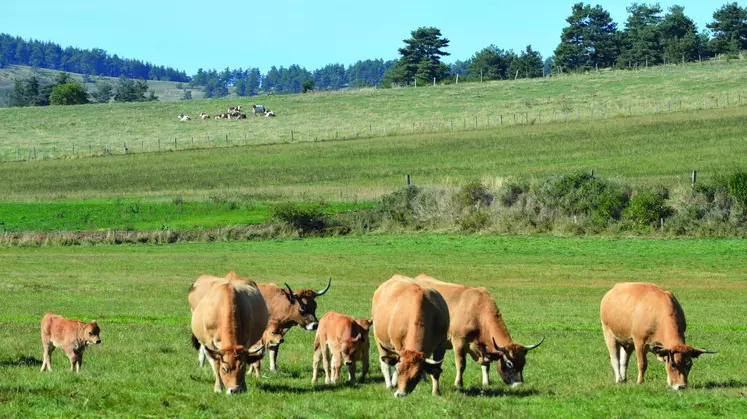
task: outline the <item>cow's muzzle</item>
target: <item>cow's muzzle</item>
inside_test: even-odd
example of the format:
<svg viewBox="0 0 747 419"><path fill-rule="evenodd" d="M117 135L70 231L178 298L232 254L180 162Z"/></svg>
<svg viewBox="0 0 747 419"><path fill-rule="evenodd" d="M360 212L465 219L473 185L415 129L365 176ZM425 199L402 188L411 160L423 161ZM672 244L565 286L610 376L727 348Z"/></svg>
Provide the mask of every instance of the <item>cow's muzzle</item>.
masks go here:
<svg viewBox="0 0 747 419"><path fill-rule="evenodd" d="M247 390L241 387L234 387L226 390L227 395L231 395L245 392Z"/></svg>
<svg viewBox="0 0 747 419"><path fill-rule="evenodd" d="M306 325L305 329L311 331L317 330L318 326L318 322L314 321Z"/></svg>
<svg viewBox="0 0 747 419"><path fill-rule="evenodd" d="M685 384L676 384L672 386L672 389L676 391L679 390L683 390L687 388L687 385Z"/></svg>
<svg viewBox="0 0 747 419"><path fill-rule="evenodd" d="M352 365L354 363L351 361L345 361L345 365L348 366Z"/></svg>
<svg viewBox="0 0 747 419"><path fill-rule="evenodd" d="M396 391L394 395L395 398L399 398L408 396L408 393Z"/></svg>

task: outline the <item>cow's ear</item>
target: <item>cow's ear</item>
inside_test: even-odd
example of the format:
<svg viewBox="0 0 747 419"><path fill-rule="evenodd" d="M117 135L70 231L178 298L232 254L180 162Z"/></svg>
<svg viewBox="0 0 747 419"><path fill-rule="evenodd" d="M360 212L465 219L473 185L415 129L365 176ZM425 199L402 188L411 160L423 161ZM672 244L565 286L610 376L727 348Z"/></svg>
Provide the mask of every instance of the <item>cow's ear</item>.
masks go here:
<svg viewBox="0 0 747 419"><path fill-rule="evenodd" d="M670 350L666 349L659 345L656 345L650 349L655 354L660 357L667 357L671 352Z"/></svg>
<svg viewBox="0 0 747 419"><path fill-rule="evenodd" d="M383 362L390 366L393 366L397 364L399 360L397 357L393 356L383 356L380 358L382 362Z"/></svg>

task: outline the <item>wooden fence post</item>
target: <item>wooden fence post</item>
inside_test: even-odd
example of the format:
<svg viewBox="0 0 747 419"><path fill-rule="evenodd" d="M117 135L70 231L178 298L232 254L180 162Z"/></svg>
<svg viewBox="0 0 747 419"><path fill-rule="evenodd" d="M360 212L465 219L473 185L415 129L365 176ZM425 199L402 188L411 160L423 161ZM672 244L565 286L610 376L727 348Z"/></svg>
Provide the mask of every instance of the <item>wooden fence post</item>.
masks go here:
<svg viewBox="0 0 747 419"><path fill-rule="evenodd" d="M228 135L225 136L225 142L227 146L228 144Z"/></svg>
<svg viewBox="0 0 747 419"><path fill-rule="evenodd" d="M693 169L691 179L692 181L693 186L696 182L697 175L697 171Z"/></svg>
<svg viewBox="0 0 747 419"><path fill-rule="evenodd" d="M590 171L590 177L592 177L593 179L594 175L594 170L593 167Z"/></svg>
<svg viewBox="0 0 747 419"><path fill-rule="evenodd" d="M16 161L20 160L19 159L19 149L20 148L16 147Z"/></svg>
<svg viewBox="0 0 747 419"><path fill-rule="evenodd" d="M105 144L105 153L108 154L109 154L109 149L108 144Z"/></svg>
<svg viewBox="0 0 747 419"><path fill-rule="evenodd" d="M410 185L411 183L411 179L409 174L407 174L406 177L406 185Z"/></svg>
<svg viewBox="0 0 747 419"><path fill-rule="evenodd" d="M453 132L454 128L454 122L452 118L451 123L451 129Z"/></svg>
<svg viewBox="0 0 747 419"><path fill-rule="evenodd" d="M292 130L290 131L291 137L291 142L295 141L294 140L294 131Z"/></svg>
<svg viewBox="0 0 747 419"><path fill-rule="evenodd" d="M92 146L93 145L89 144L89 155L92 155Z"/></svg>
<svg viewBox="0 0 747 419"><path fill-rule="evenodd" d="M177 146L177 138L174 138L174 147L176 150Z"/></svg>
<svg viewBox="0 0 747 419"><path fill-rule="evenodd" d="M192 137L191 141L192 143L193 148L194 146L194 137Z"/></svg>
<svg viewBox="0 0 747 419"><path fill-rule="evenodd" d="M75 146L73 143L72 148L72 154L75 154Z"/></svg>
<svg viewBox="0 0 747 419"><path fill-rule="evenodd" d="M123 143L123 148L125 155L128 151L127 144L125 143Z"/></svg>
<svg viewBox="0 0 747 419"><path fill-rule="evenodd" d="M475 120L475 129L478 129L478 118L476 115Z"/></svg>
<svg viewBox="0 0 747 419"><path fill-rule="evenodd" d="M34 145L33 150L33 154L35 160L37 157L36 147Z"/></svg>
<svg viewBox="0 0 747 419"><path fill-rule="evenodd" d="M500 126L504 125L503 124L503 117L501 113L500 118Z"/></svg>
<svg viewBox="0 0 747 419"><path fill-rule="evenodd" d="M464 118L463 121L463 129L466 129L466 118Z"/></svg>

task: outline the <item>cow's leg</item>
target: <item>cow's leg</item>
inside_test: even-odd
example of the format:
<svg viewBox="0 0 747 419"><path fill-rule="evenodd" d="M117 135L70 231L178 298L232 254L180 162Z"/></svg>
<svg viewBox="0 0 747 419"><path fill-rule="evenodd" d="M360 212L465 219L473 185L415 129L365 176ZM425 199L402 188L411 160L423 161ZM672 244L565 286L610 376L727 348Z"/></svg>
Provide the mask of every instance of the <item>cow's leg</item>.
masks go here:
<svg viewBox="0 0 747 419"><path fill-rule="evenodd" d="M347 365L348 369L348 382L350 383L354 383L355 381L356 367L356 361L354 358L351 363Z"/></svg>
<svg viewBox="0 0 747 419"><path fill-rule="evenodd" d="M629 345L622 346L621 344L619 355L620 361L619 369L620 373L620 382L625 382L627 379L627 372L629 360L630 356L633 351L633 347Z"/></svg>
<svg viewBox="0 0 747 419"><path fill-rule="evenodd" d="M610 363L613 369L615 379L618 383L623 381L620 371L620 362L619 355L621 347L617 341L614 335L610 329L603 325L603 332L605 340L608 350L610 359Z"/></svg>
<svg viewBox="0 0 747 419"><path fill-rule="evenodd" d="M458 387L463 387L463 374L466 367L466 361L465 357L466 353L466 349L462 342L454 342L453 347L455 358L456 372L456 376L454 385Z"/></svg>
<svg viewBox="0 0 747 419"><path fill-rule="evenodd" d="M340 379L340 373L342 364L342 360L341 353L338 348L333 348L332 355L332 382L335 383Z"/></svg>
<svg viewBox="0 0 747 419"><path fill-rule="evenodd" d="M261 362L262 361L258 360L250 366L250 368L249 375L253 371L256 378L260 378L261 376Z"/></svg>
<svg viewBox="0 0 747 419"><path fill-rule="evenodd" d="M43 344L43 363L41 369L42 373L45 369L51 372L52 371L51 364L51 355L55 348L50 340L42 338Z"/></svg>
<svg viewBox="0 0 747 419"><path fill-rule="evenodd" d="M359 380L361 382L363 381L368 373L370 365L369 364L369 354L368 350L365 350L362 355L361 359L362 367L362 371Z"/></svg>
<svg viewBox="0 0 747 419"><path fill-rule="evenodd" d="M322 349L321 347L315 351L313 357L313 365L312 384L315 384L318 380L318 372L319 364L321 360L322 356Z"/></svg>
<svg viewBox="0 0 747 419"><path fill-rule="evenodd" d="M490 384L489 372L491 363L489 362L481 365L482 379L482 385L485 387L489 386Z"/></svg>
<svg viewBox="0 0 747 419"><path fill-rule="evenodd" d="M638 373L637 383L642 384L644 380L644 376L647 368L647 354L645 344L643 340L635 339L634 340L635 351L637 356L639 375Z"/></svg>
<svg viewBox="0 0 747 419"><path fill-rule="evenodd" d="M435 371L435 372L431 374L432 382L432 395L439 396L440 394L440 387L439 383L441 372L440 368ZM444 358L446 349L444 345L441 345L434 351L433 356L433 360L443 360Z"/></svg>
<svg viewBox="0 0 747 419"><path fill-rule="evenodd" d="M71 346L65 346L63 349L68 357L71 365L70 370L74 372L78 361L78 357L76 353L72 348Z"/></svg>
<svg viewBox="0 0 747 419"><path fill-rule="evenodd" d="M221 393L224 387L220 375L219 367L220 368L219 362L211 357L209 357L211 366L212 366L215 377L215 381L214 390L215 393Z"/></svg>
<svg viewBox="0 0 747 419"><path fill-rule="evenodd" d="M389 389L393 387L393 385L394 385L392 380L390 367L388 363L387 363L382 360L380 360L380 366L385 382L385 388ZM380 351L381 354L384 351Z"/></svg>
<svg viewBox="0 0 747 419"><path fill-rule="evenodd" d="M270 362L270 371L275 372L277 371L277 363L276 365L279 348L280 344L270 348L269 354Z"/></svg>
<svg viewBox="0 0 747 419"><path fill-rule="evenodd" d="M325 374L325 384L330 384L333 380L332 373L330 369L330 360L331 354L325 343L322 347L322 356L323 366Z"/></svg>
<svg viewBox="0 0 747 419"><path fill-rule="evenodd" d="M200 368L203 368L204 366L207 355L206 352L204 345L200 345L200 347L198 351L198 361Z"/></svg>
<svg viewBox="0 0 747 419"><path fill-rule="evenodd" d="M82 368L83 358L83 351L78 352L80 353L76 353L77 357L77 361L76 372L80 372L81 366Z"/></svg>

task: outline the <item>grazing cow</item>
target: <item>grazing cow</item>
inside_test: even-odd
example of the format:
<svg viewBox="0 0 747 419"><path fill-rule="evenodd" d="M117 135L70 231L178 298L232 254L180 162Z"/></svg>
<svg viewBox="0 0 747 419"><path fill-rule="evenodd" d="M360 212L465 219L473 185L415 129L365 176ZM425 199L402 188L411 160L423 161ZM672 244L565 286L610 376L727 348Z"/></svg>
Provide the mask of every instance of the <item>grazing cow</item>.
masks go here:
<svg viewBox="0 0 747 419"><path fill-rule="evenodd" d="M432 395L440 395L439 380L444 355L446 349L449 326L449 310L447 304L439 292L432 288L424 286L411 278L397 274L379 286L374 294L372 307L373 321L376 325L374 335L379 350L381 368L387 388L392 388L396 381L397 389L394 397L403 397L412 392L425 373L432 375ZM396 365L395 375L390 377L390 367ZM427 359L432 355L434 360Z"/></svg>
<svg viewBox="0 0 747 419"><path fill-rule="evenodd" d="M287 290L279 287L274 284L259 284L258 286L267 304L271 319L277 321L282 329L286 331L297 324L306 330L313 331L317 329L319 322L315 314L317 306L315 299L325 294L329 289L331 285L331 278L328 283L324 289L319 291L315 291L310 289L302 289L298 290L294 293L290 286L286 283ZM270 371L277 371L277 357L280 345L269 348L270 362Z"/></svg>
<svg viewBox="0 0 747 419"><path fill-rule="evenodd" d="M436 289L446 301L450 311L450 326L449 330L450 342L455 354L456 373L455 386L463 386L463 373L466 367L466 353L482 366L482 385L488 387L490 363L495 360L497 371L504 383L512 387L523 385L523 369L525 365L527 352L537 347L544 341L544 336L539 343L526 347L513 341L505 324L500 311L485 288L473 288L458 284L443 282L422 273L414 279L423 286Z"/></svg>
<svg viewBox="0 0 747 419"><path fill-rule="evenodd" d="M360 360L362 364L362 370L360 381L364 380L369 368L369 345L368 332L373 322L368 319L354 319L353 317L330 311L320 319L314 343L313 371L312 384L317 383L319 362L322 359L325 376L325 384L336 383L340 378L340 372L343 360L348 369L348 382L354 382L356 373L356 361ZM332 367L330 372L330 362Z"/></svg>
<svg viewBox="0 0 747 419"><path fill-rule="evenodd" d="M188 121L192 119L190 117L185 115L181 113L180 113L178 117L180 121Z"/></svg>
<svg viewBox="0 0 747 419"><path fill-rule="evenodd" d="M268 323L267 327L263 334L261 341L261 344L264 348L262 352L264 355L264 350L277 347L280 344L284 343L284 335L288 329L283 329L276 320L270 319ZM256 377L260 377L261 360L259 360L249 366L248 374L254 373Z"/></svg>
<svg viewBox="0 0 747 419"><path fill-rule="evenodd" d="M228 113L239 112L241 111L241 106L237 106L235 107L229 107L228 109Z"/></svg>
<svg viewBox="0 0 747 419"><path fill-rule="evenodd" d="M41 324L41 336L43 347L43 360L41 371L52 371L51 364L51 355L55 348L60 348L65 352L69 359L71 364L71 371L79 372L83 362L83 354L87 346L101 343L100 333L100 329L95 320L89 323L75 320L70 320L58 315L51 313L47 313L43 318Z"/></svg>
<svg viewBox="0 0 747 419"><path fill-rule="evenodd" d="M203 112L203 113L200 114L200 118L203 120L208 119L210 118L209 114Z"/></svg>
<svg viewBox="0 0 747 419"><path fill-rule="evenodd" d="M257 116L257 114L264 114L265 112L265 107L262 105L258 105L254 104L256 105L252 105L253 112L253 116Z"/></svg>
<svg viewBox="0 0 747 419"><path fill-rule="evenodd" d="M195 348L206 351L216 377L214 392L221 392L225 388L228 395L246 390L245 378L246 366L257 361L262 355L256 355L264 349L262 345L253 350L249 349L260 340L268 322L269 315L266 304L254 282L230 272L224 279L206 276L198 278L190 291L188 298L192 311L192 342ZM191 305L197 300L196 307Z"/></svg>
<svg viewBox="0 0 747 419"><path fill-rule="evenodd" d="M267 110L264 112L264 116L267 117L275 117L276 115L273 111Z"/></svg>
<svg viewBox="0 0 747 419"><path fill-rule="evenodd" d="M609 351L611 363L617 382L626 382L627 367L630 354L635 350L637 357L639 373L637 383L642 384L647 366L646 354L649 350L656 355L658 360L664 362L667 374L667 384L675 390L686 388L688 375L692 365L691 358L696 358L703 354L717 353L685 345L686 322L684 313L678 301L670 291L665 291L650 283L617 283L602 299L600 313L604 337Z"/></svg>

